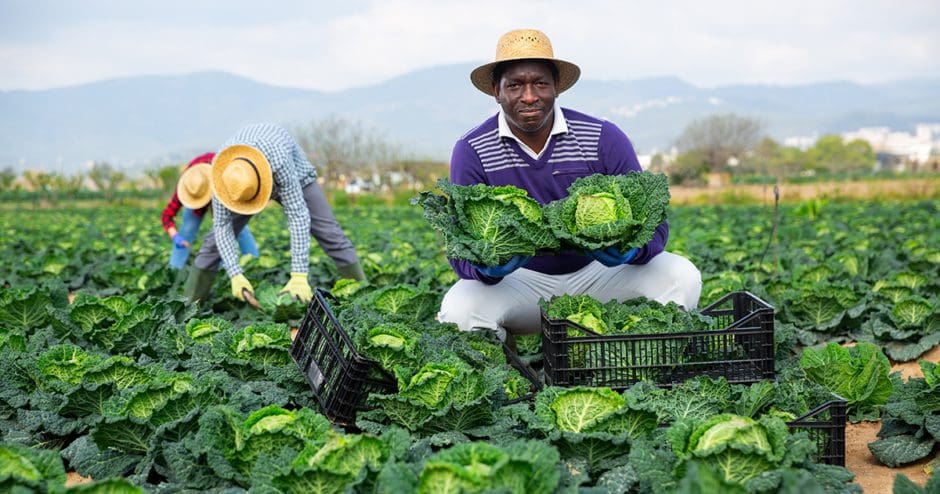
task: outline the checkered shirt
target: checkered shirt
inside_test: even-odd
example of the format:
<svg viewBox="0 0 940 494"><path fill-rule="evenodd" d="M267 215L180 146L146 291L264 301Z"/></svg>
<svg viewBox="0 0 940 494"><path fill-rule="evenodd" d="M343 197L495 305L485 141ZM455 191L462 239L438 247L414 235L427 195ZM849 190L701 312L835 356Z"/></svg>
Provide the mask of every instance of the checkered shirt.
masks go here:
<svg viewBox="0 0 940 494"><path fill-rule="evenodd" d="M294 139L283 127L273 124L254 124L243 128L224 143L222 149L232 145L243 144L255 147L266 157L272 168L273 184L271 199L280 203L286 216L290 235L291 272L308 273L310 234L310 215L301 189L316 180L316 171L307 158L303 150ZM237 242L231 224L234 213L226 208L217 198L213 196L213 226L222 263L229 277L233 277L244 272L238 262Z"/></svg>

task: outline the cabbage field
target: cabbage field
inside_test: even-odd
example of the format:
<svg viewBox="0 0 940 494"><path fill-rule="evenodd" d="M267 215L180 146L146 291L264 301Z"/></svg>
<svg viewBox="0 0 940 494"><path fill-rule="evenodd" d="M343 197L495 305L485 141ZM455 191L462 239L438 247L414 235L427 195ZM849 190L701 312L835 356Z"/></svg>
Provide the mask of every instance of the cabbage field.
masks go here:
<svg viewBox="0 0 940 494"><path fill-rule="evenodd" d="M275 205L250 223L262 257L241 259L263 308L255 310L230 297L227 276L218 275L211 304L194 306L181 298L181 278L166 266L171 244L159 226L159 209L128 206L49 209L7 209L0 225L0 492L223 492L300 493L359 492L665 493L669 492L850 493L863 490L828 437L797 423L819 406L842 397L848 422L879 421L878 438L859 446L884 467L916 466L919 476L897 476L894 492L940 492L940 377L936 348L940 345L940 211L936 201L886 203L813 200L805 203L763 206L671 206L669 250L691 258L703 274L702 308L732 292L746 290L774 306L775 379L747 385L703 375L667 390L644 381L625 389L533 386L523 371L541 368L539 336L518 339L524 370L508 366L500 344L485 335L461 334L434 319L440 299L456 277L445 258L443 244L418 207L397 206L341 207L334 211L357 248L370 283L336 282L336 268L313 241L311 247L310 283L332 293L339 320L361 350L388 371L379 376L397 384L397 392L374 393L355 422L342 427L326 419L291 356L292 330L300 326L306 308L276 294L289 278L289 240L282 212ZM913 378L891 372L901 362L920 369ZM66 486L67 473L95 480ZM596 306L590 311L612 310L628 318L627 309ZM708 318L682 318L695 326Z"/></svg>

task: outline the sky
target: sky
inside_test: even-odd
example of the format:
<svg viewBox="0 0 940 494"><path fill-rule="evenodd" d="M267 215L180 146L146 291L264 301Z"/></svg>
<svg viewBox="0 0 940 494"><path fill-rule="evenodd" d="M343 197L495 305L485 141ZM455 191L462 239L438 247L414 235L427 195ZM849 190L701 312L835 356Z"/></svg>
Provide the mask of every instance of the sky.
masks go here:
<svg viewBox="0 0 940 494"><path fill-rule="evenodd" d="M0 90L39 90L144 74L180 74L206 70L222 70L274 85L330 91L372 85L414 70L438 65L492 61L498 36L513 28L538 28L550 36L556 56L580 65L583 79L624 80L674 75L701 87L746 83L789 85L835 80L874 83L917 77L940 77L940 0L871 0L701 1L565 0L525 1L495 0L433 1L429 0L253 1L0 0Z"/></svg>

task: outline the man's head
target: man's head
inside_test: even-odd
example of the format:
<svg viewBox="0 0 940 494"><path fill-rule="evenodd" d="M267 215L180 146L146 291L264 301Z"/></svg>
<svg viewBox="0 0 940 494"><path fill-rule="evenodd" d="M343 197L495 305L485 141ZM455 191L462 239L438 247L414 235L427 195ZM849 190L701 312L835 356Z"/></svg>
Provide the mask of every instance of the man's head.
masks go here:
<svg viewBox="0 0 940 494"><path fill-rule="evenodd" d="M494 78L493 89L495 98L500 105L507 122L514 130L529 134L536 134L551 127L555 99L557 95L556 86L558 70L551 61L531 59L518 61L502 62L494 68Z"/></svg>
<svg viewBox="0 0 940 494"><path fill-rule="evenodd" d="M239 144L227 147L216 155L212 167L211 183L213 195L218 198L227 209L242 215L254 215L264 209L272 193L273 187L273 172L267 159L261 151L251 146Z"/></svg>
<svg viewBox="0 0 940 494"><path fill-rule="evenodd" d="M210 182L211 168L210 164L202 163L198 163L187 168L181 175L177 183L177 196L182 204L186 207L192 209L200 209L206 206L211 200L212 195Z"/></svg>
<svg viewBox="0 0 940 494"><path fill-rule="evenodd" d="M471 81L478 89L489 95L495 96L496 85L504 73L508 62L514 62L526 60L539 60L552 63L553 73L556 93L560 93L571 87L578 79L580 75L580 69L574 64L554 57L552 46L550 41L546 35L540 31L531 29L517 29L504 34L499 40L497 46L495 60L474 69L470 75Z"/></svg>

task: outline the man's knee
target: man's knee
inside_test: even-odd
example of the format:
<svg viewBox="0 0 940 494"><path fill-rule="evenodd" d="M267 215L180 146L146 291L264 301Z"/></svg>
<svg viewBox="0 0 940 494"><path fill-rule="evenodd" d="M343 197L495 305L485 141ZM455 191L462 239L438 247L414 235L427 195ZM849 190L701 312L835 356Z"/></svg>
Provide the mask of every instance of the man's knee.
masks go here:
<svg viewBox="0 0 940 494"><path fill-rule="evenodd" d="M453 323L462 331L490 330L495 332L501 340L505 340L505 329L498 324L499 317L495 314L491 314L492 304L485 303L485 298L475 290L474 284L481 284L480 282L469 280L460 280L444 295L438 315L439 322Z"/></svg>
<svg viewBox="0 0 940 494"><path fill-rule="evenodd" d="M685 257L673 254L666 270L666 274L673 282L677 288L675 295L675 302L687 309L692 309L697 307L702 287L702 279L700 270L689 260Z"/></svg>

